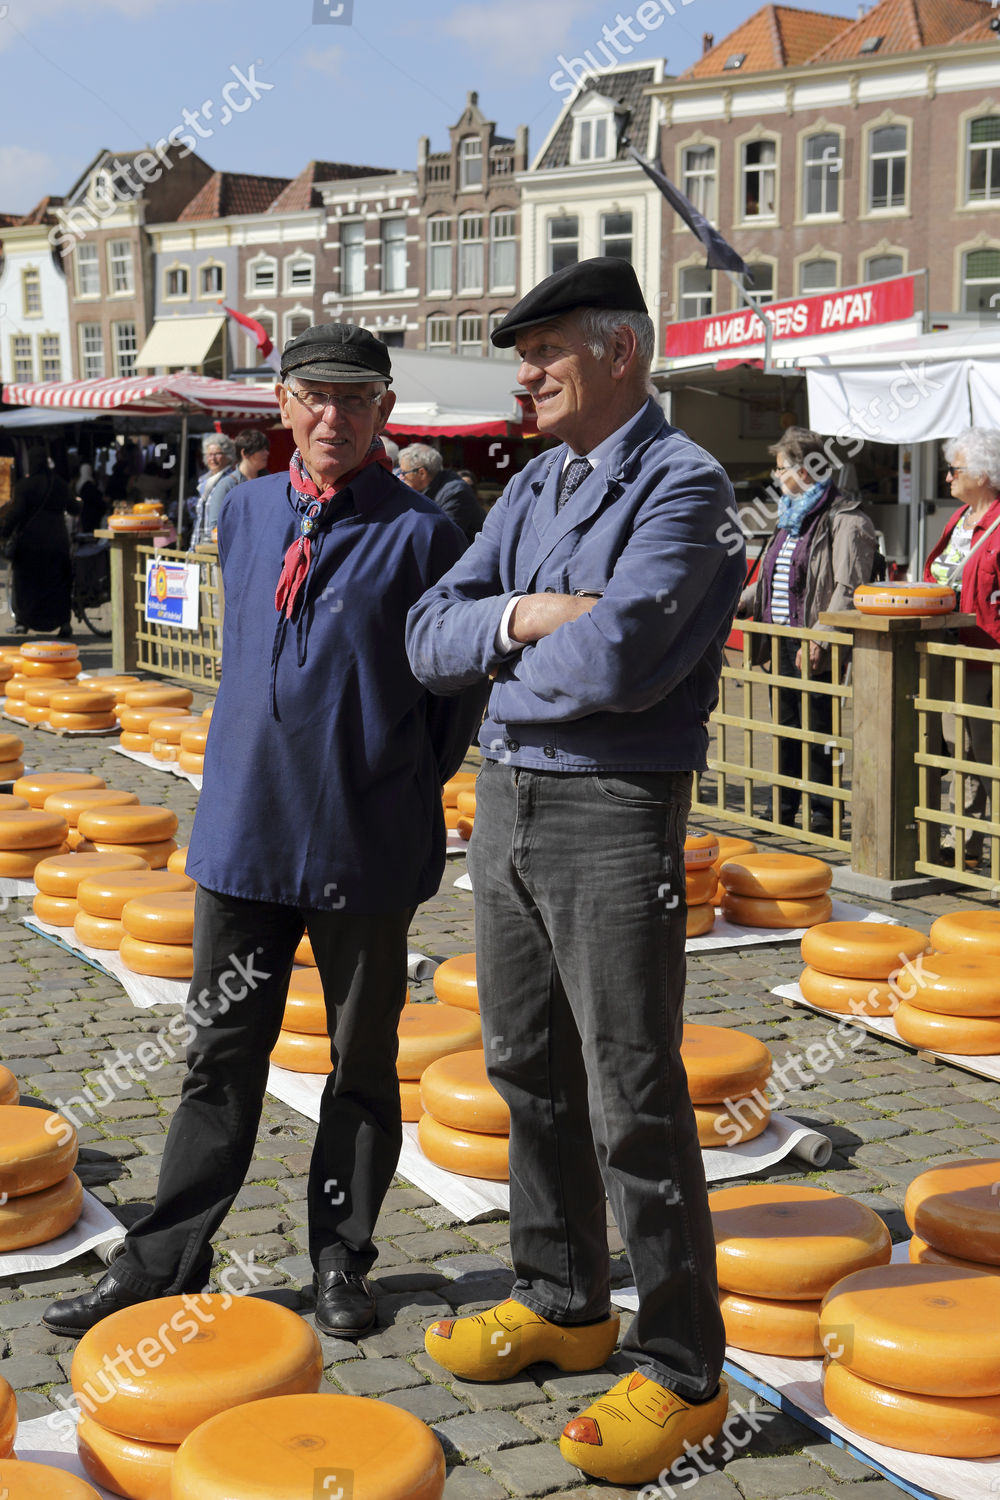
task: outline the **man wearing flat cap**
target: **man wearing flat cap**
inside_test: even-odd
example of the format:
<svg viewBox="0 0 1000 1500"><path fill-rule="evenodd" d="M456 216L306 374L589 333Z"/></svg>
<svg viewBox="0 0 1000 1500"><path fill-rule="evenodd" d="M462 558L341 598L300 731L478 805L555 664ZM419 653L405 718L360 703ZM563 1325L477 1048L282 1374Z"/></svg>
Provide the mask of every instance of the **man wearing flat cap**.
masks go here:
<svg viewBox="0 0 1000 1500"><path fill-rule="evenodd" d="M187 1078L168 1133L155 1206L128 1234L122 1255L92 1292L50 1306L43 1320L50 1329L76 1338L102 1317L134 1302L203 1288L212 1263L211 1240L240 1189L252 1158L272 1050L278 1042L293 959L306 933L322 984L332 1068L323 1089L308 1185L309 1250L315 1274L317 1325L330 1335L357 1338L375 1323L374 1298L365 1276L377 1256L372 1232L396 1166L402 1138L396 1063L398 1020L406 995L406 935L414 908L437 890L446 857L440 787L463 760L486 697L479 688L439 697L416 681L407 661L403 635L408 608L462 555L466 538L438 507L394 478L380 438L394 404L388 347L361 327L331 324L311 328L284 347L278 396L282 421L297 443L288 471L239 486L225 499L217 539L226 599L222 680L207 742L203 784L185 869L196 882L194 969L187 1010Z"/></svg>
<svg viewBox="0 0 1000 1500"><path fill-rule="evenodd" d="M511 480L473 547L411 610L407 638L412 670L432 690L454 692L492 676L469 865L475 896L477 977L489 1076L510 1107L510 1215L515 1282L510 1299L478 1317L440 1321L427 1330L426 1348L441 1365L465 1379L501 1380L539 1359L576 1372L601 1367L615 1349L619 1320L611 1315L605 1192L624 1240L640 1303L623 1347L636 1368L564 1429L560 1449L583 1472L623 1484L645 1483L720 1429L727 1412L713 1236L695 1120L680 1054L686 919L684 845L693 771L706 766L707 724L717 698L722 652L744 576L744 557L724 544L732 488L718 463L667 422L648 389L655 334L633 268L624 261L600 257L558 272L529 293L492 334L495 344L519 350L519 381L533 397L540 431L561 441Z"/></svg>

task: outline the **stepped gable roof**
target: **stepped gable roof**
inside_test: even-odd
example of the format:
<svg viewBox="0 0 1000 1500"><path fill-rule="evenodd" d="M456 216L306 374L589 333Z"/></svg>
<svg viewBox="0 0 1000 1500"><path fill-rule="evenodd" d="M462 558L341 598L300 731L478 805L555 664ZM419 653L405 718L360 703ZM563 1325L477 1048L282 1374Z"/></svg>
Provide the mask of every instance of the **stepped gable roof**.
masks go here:
<svg viewBox="0 0 1000 1500"><path fill-rule="evenodd" d="M251 174L215 171L178 216L178 221L207 220L266 212L275 198L289 184L289 179L258 176Z"/></svg>
<svg viewBox="0 0 1000 1500"><path fill-rule="evenodd" d="M993 12L986 0L881 0L877 4L812 56L810 62L842 61L861 56L913 52L922 48L949 44L968 30L982 27L984 36L989 35L988 19ZM983 40L978 34L968 40Z"/></svg>
<svg viewBox="0 0 1000 1500"><path fill-rule="evenodd" d="M572 104L589 92L613 99L630 111L628 130L629 138L640 150L644 149L648 136L652 99L642 91L657 80L655 68L648 66L610 70L590 78L573 98ZM567 107L556 131L538 164L538 170L551 170L570 165L574 124L574 119L571 108ZM627 149L621 146L617 154L617 160L627 159Z"/></svg>
<svg viewBox="0 0 1000 1500"><path fill-rule="evenodd" d="M805 63L852 24L846 17L768 3L731 32L679 76L684 80L712 76L764 72ZM736 66L725 67L727 61L742 56L743 60Z"/></svg>
<svg viewBox="0 0 1000 1500"><path fill-rule="evenodd" d="M285 187L269 207L270 213L293 212L322 206L322 198L315 183L388 175L395 169L321 161L311 161L303 171Z"/></svg>

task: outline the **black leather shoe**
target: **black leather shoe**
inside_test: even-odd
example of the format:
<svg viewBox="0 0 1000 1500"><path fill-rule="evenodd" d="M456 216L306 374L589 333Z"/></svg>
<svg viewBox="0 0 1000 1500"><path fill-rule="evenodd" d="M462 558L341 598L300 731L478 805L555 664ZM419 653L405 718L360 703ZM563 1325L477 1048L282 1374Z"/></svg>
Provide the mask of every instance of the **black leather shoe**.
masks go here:
<svg viewBox="0 0 1000 1500"><path fill-rule="evenodd" d="M368 1282L363 1275L337 1270L318 1273L314 1279L316 1287L316 1324L324 1332L332 1336L348 1339L358 1338L374 1326L376 1319L375 1297Z"/></svg>
<svg viewBox="0 0 1000 1500"><path fill-rule="evenodd" d="M136 1293L118 1281L113 1270L109 1270L91 1290L77 1296L56 1301L45 1310L41 1322L49 1331L77 1340L104 1318L119 1310L161 1297L161 1292ZM210 1256L188 1278L183 1291L191 1294L200 1292L208 1281L212 1262Z"/></svg>

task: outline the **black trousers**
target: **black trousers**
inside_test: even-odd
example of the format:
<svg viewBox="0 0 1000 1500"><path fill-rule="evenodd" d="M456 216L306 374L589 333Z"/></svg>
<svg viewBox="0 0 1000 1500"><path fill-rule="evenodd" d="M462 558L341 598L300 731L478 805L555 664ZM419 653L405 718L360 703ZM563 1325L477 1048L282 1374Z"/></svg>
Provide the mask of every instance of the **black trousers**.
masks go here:
<svg viewBox="0 0 1000 1500"><path fill-rule="evenodd" d="M829 743L808 745L808 779L821 784L832 785L833 746ZM803 728L803 697L798 691L778 688L778 723L785 727ZM832 696L812 693L809 700L809 728L830 738L832 734ZM779 743L779 770L781 775L802 780L802 742L783 739ZM781 637L779 645L779 663L781 676L793 677L803 675L794 663L799 643L792 637ZM781 823L793 825L803 794L796 788L782 786L780 790ZM814 795L811 799L811 822L814 830L832 827L832 799ZM829 671L811 673L811 681L829 683L832 679ZM808 642L802 641L802 652L808 651Z"/></svg>
<svg viewBox="0 0 1000 1500"><path fill-rule="evenodd" d="M128 1233L124 1254L115 1263L115 1276L140 1293L175 1294L210 1255L210 1242L242 1186L253 1155L272 1050L278 1036L295 948L307 929L323 984L334 1068L324 1087L308 1183L309 1253L315 1269L366 1272L377 1258L372 1232L397 1164L402 1135L396 1066L398 1021L406 993L406 935L412 913L408 910L367 916L295 908L231 897L198 888L195 907L195 968L187 1003L187 1077L167 1136L154 1209Z"/></svg>

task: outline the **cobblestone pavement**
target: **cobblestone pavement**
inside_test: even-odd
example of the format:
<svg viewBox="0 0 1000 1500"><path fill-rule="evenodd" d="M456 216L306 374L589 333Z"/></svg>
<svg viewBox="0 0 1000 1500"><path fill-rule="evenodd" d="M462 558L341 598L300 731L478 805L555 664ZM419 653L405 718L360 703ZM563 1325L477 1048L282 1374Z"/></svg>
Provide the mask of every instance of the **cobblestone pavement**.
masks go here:
<svg viewBox="0 0 1000 1500"><path fill-rule="evenodd" d="M626 1368L616 1356L604 1372L572 1377L539 1365L504 1385L475 1385L453 1380L423 1353L423 1328L432 1317L484 1307L507 1293L511 1279L506 1221L459 1224L427 1196L397 1178L387 1198L378 1231L380 1254L373 1275L378 1301L378 1329L357 1345L324 1337L325 1389L366 1395L406 1408L431 1425L444 1446L449 1466L447 1500L503 1500L504 1496L638 1494L588 1482L558 1454L557 1439L564 1422ZM1000 1155L1000 1113L993 1084L951 1066L934 1064L890 1043L869 1037L840 1063L788 1094L784 1109L828 1133L836 1148L828 1168L806 1175L786 1164L768 1174L784 1181L807 1181L854 1195L881 1213L896 1239L906 1234L901 1207L907 1183L931 1162L959 1155ZM0 925L0 1058L18 1075L24 1093L49 1101L77 1093L118 1047L130 1052L163 1022L160 1014L135 1010L116 984L21 925L28 903L12 903ZM291 1109L267 1097L252 1171L216 1241L217 1270L238 1253L268 1268L265 1285L297 1288L310 1280L305 1223L306 1175L314 1126ZM777 1500L810 1493L836 1500L876 1500L903 1493L852 1457L766 1404L767 1420L723 1472L709 1472L695 1485L699 1500ZM774 984L798 977L797 944L698 955L688 961L687 1014L703 1023L738 1026L766 1041L778 1061L823 1040L832 1023L803 1010L789 1009L768 993ZM82 1129L80 1174L87 1186L128 1224L151 1199L169 1117L182 1080L182 1065L172 1062L120 1091L94 1124ZM51 1413L57 1396L67 1394L73 1346L43 1330L38 1317L50 1298L86 1289L103 1271L95 1256L50 1273L24 1276L0 1287L0 1371L18 1392L22 1420ZM62 740L36 730L24 730L26 762L34 769L86 768L177 811L185 840L198 796L188 783L115 755L111 739ZM472 899L451 885L464 863L450 858L441 893L416 914L410 946L441 957L472 949ZM976 904L977 896L961 892L891 909L894 917L926 930L938 912ZM608 1233L619 1283L629 1278L614 1225ZM106 652L82 642L85 665L105 664ZM748 1408L752 1393L730 1381L733 1400ZM414 999L429 998L430 984L413 986Z"/></svg>

